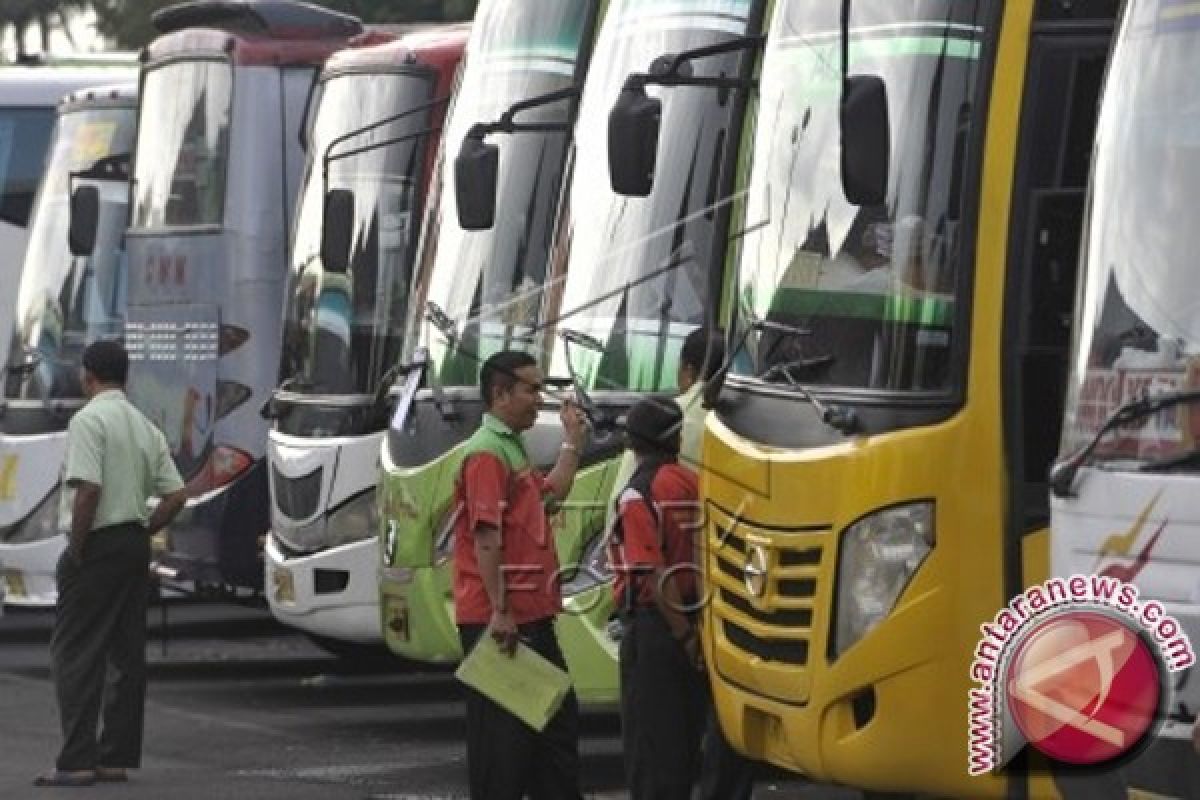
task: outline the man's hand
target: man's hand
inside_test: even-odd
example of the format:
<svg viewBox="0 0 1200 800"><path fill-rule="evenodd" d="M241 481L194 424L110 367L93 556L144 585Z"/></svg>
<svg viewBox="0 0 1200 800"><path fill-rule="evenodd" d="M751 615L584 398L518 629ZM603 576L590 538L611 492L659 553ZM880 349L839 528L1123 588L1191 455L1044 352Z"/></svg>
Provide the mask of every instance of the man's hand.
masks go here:
<svg viewBox="0 0 1200 800"><path fill-rule="evenodd" d="M491 616L490 631L502 652L510 656L515 654L518 641L518 632L516 624L510 612L502 610L494 610Z"/></svg>
<svg viewBox="0 0 1200 800"><path fill-rule="evenodd" d="M563 402L560 412L560 420L564 429L564 441L579 450L585 445L587 434L587 417L574 400L568 399Z"/></svg>

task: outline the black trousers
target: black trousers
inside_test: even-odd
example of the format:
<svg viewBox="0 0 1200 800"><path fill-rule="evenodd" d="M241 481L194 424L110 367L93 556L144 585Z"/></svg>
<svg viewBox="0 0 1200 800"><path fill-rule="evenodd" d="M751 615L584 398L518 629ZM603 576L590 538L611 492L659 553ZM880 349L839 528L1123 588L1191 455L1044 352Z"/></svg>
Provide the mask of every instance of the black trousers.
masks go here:
<svg viewBox="0 0 1200 800"><path fill-rule="evenodd" d="M673 638L666 621L656 609L639 609L629 617L620 644L620 664L622 734L626 777L632 800L688 800L699 771L701 737L705 728L706 698L704 675L691 664L682 645Z"/></svg>
<svg viewBox="0 0 1200 800"><path fill-rule="evenodd" d="M757 767L755 762L734 750L721 731L718 718L710 696L706 696L707 705L705 727L701 749L702 757L697 800L748 800L752 798Z"/></svg>
<svg viewBox="0 0 1200 800"><path fill-rule="evenodd" d="M56 689L64 742L56 763L59 770L88 770L99 766L134 769L140 765L142 744L146 682L146 614L149 586L150 541L142 525L124 524L93 531L84 542L82 563L77 563L64 552L57 565L57 615L51 642L51 666ZM103 710L103 729L97 741L97 726Z"/></svg>
<svg viewBox="0 0 1200 800"><path fill-rule="evenodd" d="M526 796L534 800L576 800L580 799L579 722L578 700L573 690L568 694L559 710L540 734L483 695L467 687L466 694L467 752L470 794L472 800L520 800ZM526 645L561 668L567 668L558 643L552 618L519 627L520 636ZM485 626L463 624L459 629L464 652L470 652L486 630Z"/></svg>

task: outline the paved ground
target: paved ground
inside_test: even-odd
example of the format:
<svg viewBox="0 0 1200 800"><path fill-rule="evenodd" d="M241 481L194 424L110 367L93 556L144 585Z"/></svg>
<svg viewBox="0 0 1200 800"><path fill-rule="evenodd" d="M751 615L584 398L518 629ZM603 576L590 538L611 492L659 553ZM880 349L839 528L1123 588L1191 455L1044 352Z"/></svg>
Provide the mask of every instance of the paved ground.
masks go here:
<svg viewBox="0 0 1200 800"><path fill-rule="evenodd" d="M291 631L276 625L263 608L180 602L169 607L167 641L162 641L159 611L152 611L151 684L148 705L144 767L128 785L95 786L87 790L43 790L30 787L31 777L51 764L59 739L46 657L51 614L9 608L0 619L0 798L11 800L63 797L132 800L191 800L195 798L245 798L249 800L314 800L463 797L465 788L460 688L447 672L416 670L399 665L351 669ZM587 714L583 726L584 780L589 797L624 798L620 773L619 722L612 714ZM771 777L755 793L758 799L851 800L857 793Z"/></svg>

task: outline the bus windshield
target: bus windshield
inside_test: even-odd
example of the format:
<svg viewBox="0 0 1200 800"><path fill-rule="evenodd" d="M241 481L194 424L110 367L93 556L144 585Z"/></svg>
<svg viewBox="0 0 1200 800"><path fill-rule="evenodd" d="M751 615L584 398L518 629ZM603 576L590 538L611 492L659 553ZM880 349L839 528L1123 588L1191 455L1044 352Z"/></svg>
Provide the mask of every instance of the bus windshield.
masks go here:
<svg viewBox="0 0 1200 800"><path fill-rule="evenodd" d="M598 352L555 344L550 371L558 376L568 374L567 358L592 389L666 390L675 387L679 351L688 332L704 323L711 296L720 287L712 286L714 242L715 194L734 103L731 93L704 87L647 88L662 100L662 120L653 191L645 198L616 195L608 176L607 119L629 72L645 72L658 57L723 42L747 34L750 0L622 0L612 5L602 34L581 107L571 185L561 235L570 247L561 299L555 299L557 326L588 334L605 349ZM737 75L740 55L731 54L692 61L695 76Z"/></svg>
<svg viewBox="0 0 1200 800"><path fill-rule="evenodd" d="M147 122L139 128L134 173L134 203L132 227L138 229L219 226L222 222L231 119L233 70L229 62L217 60L172 62L152 69L145 74L141 98L141 119Z"/></svg>
<svg viewBox="0 0 1200 800"><path fill-rule="evenodd" d="M577 60L594 3L587 3L588 13L581 13L581 0L551 0L532 4L524 0L488 3L473 27L464 74L450 116L429 216L424 230L416 297L434 302L459 324L459 336L453 345L424 323L424 302L413 304L409 326L415 343L418 334L430 350L442 383L452 386L474 386L482 359L504 347L534 348L532 337L541 309L554 215L558 203L569 132L525 133L492 137L500 151L495 225L487 231L466 231L459 226L454 190L454 159L469 128L476 123L493 121L515 102L574 86L578 76ZM571 102L561 101L523 112L518 121L570 123Z"/></svg>
<svg viewBox="0 0 1200 800"><path fill-rule="evenodd" d="M0 224L24 228L28 225L34 198L42 173L45 151L54 122L54 111L52 107L36 108L9 108L0 108Z"/></svg>
<svg viewBox="0 0 1200 800"><path fill-rule="evenodd" d="M125 258L121 240L127 221L128 183L128 158L133 142L136 110L131 106L124 108L101 108L69 112L61 115L44 179L33 215L30 241L17 298L16 328L9 363L13 370L6 383L6 397L17 399L78 398L83 396L77 373L83 348L97 338L121 335L125 297ZM95 246L90 256L73 257L68 247L69 201L72 188L91 184L98 189L100 205ZM117 170L98 177L97 163L112 158Z"/></svg>
<svg viewBox="0 0 1200 800"><path fill-rule="evenodd" d="M776 12L762 71L761 100L746 207L746 219L764 222L750 227L740 245L736 303L739 325L765 320L808 332L802 336L781 327L751 329L749 357L738 361L734 371L754 379L794 365L804 368L786 373L804 384L888 392L945 392L954 386L950 358L960 274L972 246L961 234L964 163L971 127L979 119L980 57L993 4L958 0L858 0L850 6L849 73L880 76L886 85L891 145L886 202L876 206L855 206L845 199L840 170L841 4L815 0L791 0Z"/></svg>
<svg viewBox="0 0 1200 800"><path fill-rule="evenodd" d="M415 191L431 135L417 135L429 126L430 110L422 110L372 130L337 141L351 132L432 101L432 84L427 76L401 73L349 73L331 77L320 86L310 140L311 157L301 194L295 232L285 323L282 374L289 389L302 393L344 395L373 393L383 373L400 355L401 329L407 309L415 209L420 206ZM354 209L348 261L344 272L325 267L320 258L326 191L353 191Z"/></svg>
<svg viewBox="0 0 1200 800"><path fill-rule="evenodd" d="M1083 235L1083 289L1077 316L1064 431L1064 453L1087 443L1117 407L1142 396L1200 388L1200 316L1197 312L1195 254L1200 248L1200 231L1187 222L1194 210L1192 196L1200 200L1200 94L1191 80L1191 66L1200 62L1200 13L1192 6L1168 0L1139 0L1128 3L1110 63L1098 122L1088 212ZM1194 450L1200 440L1200 404L1185 402L1116 430L1099 443L1094 455L1115 468L1166 459Z"/></svg>

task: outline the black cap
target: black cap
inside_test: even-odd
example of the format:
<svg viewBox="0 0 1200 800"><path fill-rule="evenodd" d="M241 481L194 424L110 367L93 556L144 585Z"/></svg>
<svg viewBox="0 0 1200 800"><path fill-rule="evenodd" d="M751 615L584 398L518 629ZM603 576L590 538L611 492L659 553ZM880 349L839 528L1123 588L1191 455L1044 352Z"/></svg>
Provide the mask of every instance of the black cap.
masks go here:
<svg viewBox="0 0 1200 800"><path fill-rule="evenodd" d="M679 451L683 418L682 412L678 405L670 399L660 398L643 398L636 403L624 417L623 426L630 439L630 445L634 450L643 452L650 450L662 452L672 455L677 455Z"/></svg>

